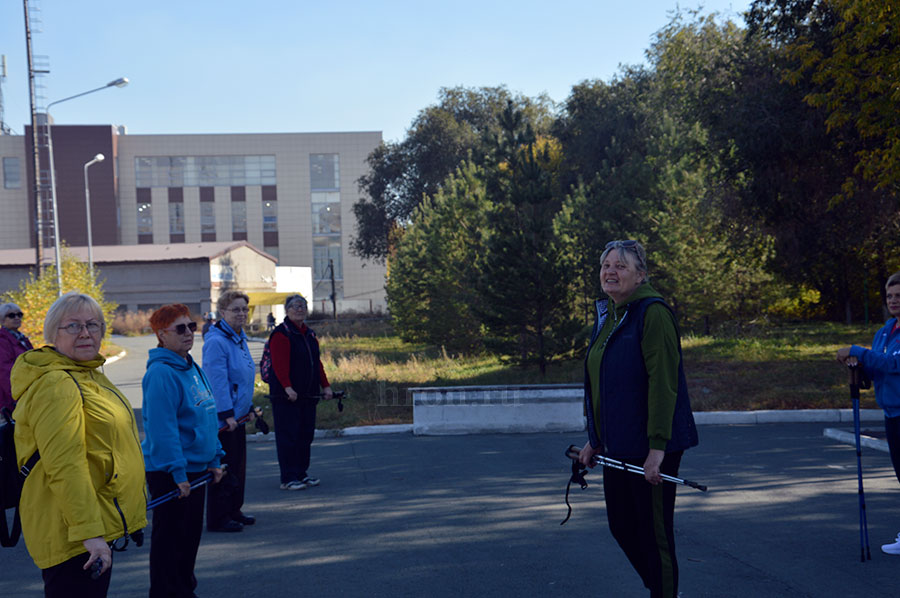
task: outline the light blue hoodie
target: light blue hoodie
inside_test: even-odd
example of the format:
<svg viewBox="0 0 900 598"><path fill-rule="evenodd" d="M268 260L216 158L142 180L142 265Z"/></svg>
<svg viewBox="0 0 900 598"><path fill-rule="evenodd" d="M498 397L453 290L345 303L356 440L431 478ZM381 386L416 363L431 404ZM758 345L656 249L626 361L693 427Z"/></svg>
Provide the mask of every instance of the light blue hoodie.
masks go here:
<svg viewBox="0 0 900 598"><path fill-rule="evenodd" d="M873 382L878 405L883 409L885 416L891 418L900 416L900 332L892 332L898 319L892 317L874 336L871 350L855 345L851 346L850 355L857 358Z"/></svg>
<svg viewBox="0 0 900 598"><path fill-rule="evenodd" d="M202 363L204 372L211 386L220 422L224 422L228 417L241 418L251 410L255 381L256 365L250 353L247 343L247 337L242 329L238 334L222 319L210 328L204 339L202 354Z"/></svg>
<svg viewBox="0 0 900 598"><path fill-rule="evenodd" d="M211 388L203 372L188 355L187 360L167 348L153 348L149 353L146 372L142 380L143 396L142 416L144 424L145 438L142 444L146 470L170 472L176 484L187 480L187 472L195 473L219 467L224 453L218 437L218 426L216 408Z"/></svg>

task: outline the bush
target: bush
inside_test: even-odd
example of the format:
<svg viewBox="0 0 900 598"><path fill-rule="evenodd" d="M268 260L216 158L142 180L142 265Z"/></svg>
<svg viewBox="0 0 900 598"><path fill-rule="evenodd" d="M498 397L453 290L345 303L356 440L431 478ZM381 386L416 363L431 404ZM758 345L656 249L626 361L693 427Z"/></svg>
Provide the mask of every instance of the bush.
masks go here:
<svg viewBox="0 0 900 598"><path fill-rule="evenodd" d="M149 322L150 317L153 312L150 310L141 310L136 312L128 311L122 311L116 312L111 324L111 333L130 336L136 336L151 333L151 328Z"/></svg>

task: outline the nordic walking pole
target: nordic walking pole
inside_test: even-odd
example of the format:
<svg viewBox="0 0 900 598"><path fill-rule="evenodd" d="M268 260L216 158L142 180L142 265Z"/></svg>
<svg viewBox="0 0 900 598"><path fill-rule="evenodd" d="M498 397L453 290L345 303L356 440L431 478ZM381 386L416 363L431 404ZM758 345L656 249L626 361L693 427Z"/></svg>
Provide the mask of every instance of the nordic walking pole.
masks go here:
<svg viewBox="0 0 900 598"><path fill-rule="evenodd" d="M164 503L175 498L180 495L180 491L177 488L167 493L162 495L147 503L147 509L148 511L155 508ZM210 482L213 477L213 473L207 473L193 480L190 485L191 491Z"/></svg>
<svg viewBox="0 0 900 598"><path fill-rule="evenodd" d="M860 370L856 358L851 358L848 362L850 393L853 407L855 440L858 476L858 485L860 532L861 561L871 560L867 523L867 515L865 502L861 461L860 405Z"/></svg>
<svg viewBox="0 0 900 598"><path fill-rule="evenodd" d="M600 455L595 455L592 460L595 464L622 470L644 476L644 470L642 467ZM708 487L699 483L661 473L662 480L673 483L688 486L704 492L708 491ZM570 445L566 452L566 456L574 460L578 460L579 448L574 445Z"/></svg>

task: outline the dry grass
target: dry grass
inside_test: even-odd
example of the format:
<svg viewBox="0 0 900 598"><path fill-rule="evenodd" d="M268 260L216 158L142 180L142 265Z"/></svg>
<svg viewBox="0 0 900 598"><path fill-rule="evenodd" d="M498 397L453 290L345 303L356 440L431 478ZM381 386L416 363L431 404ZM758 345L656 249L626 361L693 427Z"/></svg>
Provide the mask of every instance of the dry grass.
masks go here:
<svg viewBox="0 0 900 598"><path fill-rule="evenodd" d="M684 360L693 407L696 411L825 408L845 408L850 406L846 370L834 361L834 354L839 347L854 343L868 345L877 326L846 326L824 323L747 328L741 334L725 337L690 336L683 339ZM407 343L383 332L374 336L340 335L320 335L324 366L334 388L348 391L344 412L338 412L336 402L321 404L318 411L318 428L339 428L357 425L396 423L412 423L412 408L406 393L410 387L424 386L487 385L582 382L583 372L581 358L553 364L543 379L535 368L521 368L492 355L453 355L438 347ZM872 391L863 391L862 407L876 407ZM269 402L260 394L268 389L262 385L256 401L267 408Z"/></svg>

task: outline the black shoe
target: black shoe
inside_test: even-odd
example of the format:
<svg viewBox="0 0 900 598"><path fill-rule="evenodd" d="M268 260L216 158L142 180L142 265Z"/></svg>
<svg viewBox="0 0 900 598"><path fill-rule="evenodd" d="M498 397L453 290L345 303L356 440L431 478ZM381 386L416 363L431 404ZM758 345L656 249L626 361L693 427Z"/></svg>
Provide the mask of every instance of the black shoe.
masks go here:
<svg viewBox="0 0 900 598"><path fill-rule="evenodd" d="M207 531L214 532L240 532L243 530L243 526L240 522L232 520L226 521L226 523L219 527L209 527Z"/></svg>
<svg viewBox="0 0 900 598"><path fill-rule="evenodd" d="M255 517L250 515L245 515L241 513L234 517L234 521L246 526L254 525L256 521Z"/></svg>

